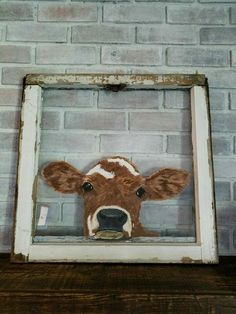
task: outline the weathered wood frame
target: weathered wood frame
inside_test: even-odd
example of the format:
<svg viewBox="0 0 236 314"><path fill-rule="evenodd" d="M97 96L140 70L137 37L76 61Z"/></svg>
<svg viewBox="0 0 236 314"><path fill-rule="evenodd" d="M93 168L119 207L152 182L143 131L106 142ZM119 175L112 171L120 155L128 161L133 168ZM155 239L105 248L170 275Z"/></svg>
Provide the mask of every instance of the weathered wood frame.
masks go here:
<svg viewBox="0 0 236 314"><path fill-rule="evenodd" d="M69 75L54 75L32 74L26 76L25 83L21 121L17 190L17 202L15 218L14 239L12 257L12 261L19 262L113 262L158 263L218 263L216 239L214 188L214 180L212 162L208 89L207 80L204 75L115 75L93 74ZM191 97L192 135L196 215L196 242L192 243L123 243L119 242L85 243L33 243L32 238L33 211L35 199L35 185L38 168L38 158L40 139L41 87L54 87L68 88L77 86L81 88L108 88L114 90L118 90L126 88L149 89L172 88L177 89L186 88L190 89Z"/></svg>

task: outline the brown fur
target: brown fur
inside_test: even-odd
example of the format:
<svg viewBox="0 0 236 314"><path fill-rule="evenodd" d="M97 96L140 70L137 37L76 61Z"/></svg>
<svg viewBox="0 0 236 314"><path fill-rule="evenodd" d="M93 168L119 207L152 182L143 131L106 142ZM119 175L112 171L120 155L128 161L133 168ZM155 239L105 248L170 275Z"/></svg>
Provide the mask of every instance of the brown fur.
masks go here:
<svg viewBox="0 0 236 314"><path fill-rule="evenodd" d="M109 162L105 160L98 162L104 170L114 173L114 178L108 179L97 173L90 175L83 174L73 167L64 161L52 162L43 169L42 174L45 181L57 191L64 193L76 193L83 197L85 205L84 226L84 232L85 236L89 235L87 223L87 217L93 215L98 208L102 206L110 206L115 205L125 209L129 212L132 224L132 236L151 236L153 233L145 231L139 221L139 217L141 202L145 200L163 200L174 197L180 193L189 182L189 175L187 171L167 168L159 170L150 176L146 178L140 175L134 176L126 167L120 166L118 162ZM90 182L94 187L92 191L87 192L82 189L83 182ZM136 194L136 191L142 186L146 192L140 199ZM110 158L120 158L129 162L134 168L138 172L137 168L129 161L122 157L115 156Z"/></svg>

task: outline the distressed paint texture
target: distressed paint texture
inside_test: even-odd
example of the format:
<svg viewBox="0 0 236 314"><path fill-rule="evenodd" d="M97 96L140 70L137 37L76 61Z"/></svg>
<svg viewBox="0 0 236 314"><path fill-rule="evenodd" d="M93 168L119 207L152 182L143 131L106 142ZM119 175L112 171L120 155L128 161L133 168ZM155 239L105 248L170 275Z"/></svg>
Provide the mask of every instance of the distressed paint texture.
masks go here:
<svg viewBox="0 0 236 314"><path fill-rule="evenodd" d="M236 255L235 226L235 215L236 199L234 189L236 178L235 166L236 142L235 134L236 56L234 47L236 40L236 12L233 1L214 0L186 1L174 0L170 3L165 1L106 1L2 1L0 5L0 65L2 69L0 89L0 151L1 155L0 178L6 185L1 187L0 216L5 218L0 221L0 251L10 252L13 204L14 198L12 190L16 167L16 152L18 143L17 122L22 80L27 73L143 73L205 73L209 80L213 135L213 148L215 167L219 249L220 255ZM148 174L157 167L170 166L191 169L191 151L187 125L175 121L174 117L185 117L189 102L188 95L184 92L162 92L139 97L138 93L127 93L120 103L117 95L110 92L99 94L95 93L68 91L62 94L49 91L45 100L44 130L42 134L49 135L40 158L40 164L59 158L65 158L87 172L92 164L103 157L115 153L114 140L116 140L118 152L132 158L142 172ZM76 233L81 232L82 203L69 196L60 198L60 207L49 194L46 199L53 209L49 217L49 224L54 232L56 227ZM154 211L158 221L167 231L184 230L184 226L189 225L192 218L185 202L180 212L173 204L162 204L157 213L153 204L144 204L141 218L145 224L152 227L150 218ZM76 127L77 113L81 109L86 117L86 111L96 111L96 106L111 118L110 110L122 115L122 129L111 130L111 124L103 129L99 124L99 137L94 136L94 132ZM166 119L167 127L172 131L161 134L157 130L153 131L155 116L149 113L158 110L171 115L171 119ZM151 145L147 137L150 132L154 132L155 145ZM61 147L66 143L67 151L72 150L71 155L65 155ZM132 135L127 136L129 123L133 123ZM145 129L144 134L136 128L142 125ZM153 129L148 129L147 116ZM68 133L73 138L72 144L68 139ZM184 131L180 130L181 125L185 125ZM177 202L184 202L184 196ZM75 50L79 47L78 58ZM57 135L64 131L63 137ZM75 203L79 210L75 211ZM41 233L46 231L41 227ZM49 151L52 146L54 151Z"/></svg>

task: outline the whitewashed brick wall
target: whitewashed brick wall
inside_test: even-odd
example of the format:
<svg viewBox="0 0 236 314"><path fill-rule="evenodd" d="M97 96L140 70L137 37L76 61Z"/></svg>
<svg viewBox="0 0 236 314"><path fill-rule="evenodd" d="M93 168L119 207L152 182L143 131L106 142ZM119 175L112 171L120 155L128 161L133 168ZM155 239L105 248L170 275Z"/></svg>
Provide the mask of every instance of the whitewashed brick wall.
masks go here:
<svg viewBox="0 0 236 314"><path fill-rule="evenodd" d="M40 168L43 164L56 160L66 160L85 173L100 159L118 154L131 159L138 165L141 173L148 175L164 166L180 167L192 172L192 155L190 125L190 96L188 90L175 91L166 89L146 91L142 90L132 90L116 92L105 90L96 91L92 90L86 90L44 89L42 95L43 111L41 144L39 160ZM140 220L146 228L158 231L161 235L189 236L194 237L193 192L192 183L179 197L163 202L146 202L142 204ZM39 217L40 207L46 205L49 209L46 226L37 227L36 235L69 235L83 235L83 202L77 196L60 194L49 188L43 181L39 179L37 199L38 205L36 219Z"/></svg>
<svg viewBox="0 0 236 314"><path fill-rule="evenodd" d="M190 0L156 1L149 0L105 1L10 1L0 1L0 124L0 252L10 251L12 229L17 147L21 90L23 76L28 73L81 73L85 72L116 73L197 73L202 73L208 75L210 88L216 189L219 246L221 255L236 255L236 86L236 0ZM180 128L176 120L163 112L162 117L152 114L132 111L134 105L132 101L126 104L131 111L130 127L135 132L146 127L147 118L150 125L154 127L158 121L174 132L164 139L155 134L157 146L152 146L143 133L141 139L148 149L160 153L164 146L166 153L175 156L182 156L181 160L187 163L189 154L189 137L185 134L181 136L173 133ZM57 128L64 123L60 110L54 110L52 100L56 98L48 96L49 107L43 117L43 128L48 134L45 138L45 150L53 142ZM114 125L118 133L126 122L120 101L108 95L101 95L102 109L110 111L111 107L117 111L115 121L112 112L107 112L106 123ZM150 110L157 106L161 106L165 96L165 106L171 110L179 110L178 115L183 116L184 104L183 95L176 93L174 103L171 95L160 95L156 102L151 101L152 96L145 95ZM73 125L79 120L86 126L87 113L83 110L83 116L66 109L65 125L70 131L70 139L74 132ZM96 140L93 134L79 139L75 131L73 144L68 149L73 152L76 141L84 143L80 147L94 147ZM104 134L101 138L101 154L111 150L116 134ZM70 211L72 202L64 202L62 211L65 224L73 220L75 211ZM96 95L84 93L80 107L92 108L96 102ZM77 93L63 96L65 101L70 97L70 103L75 105L73 110L78 109ZM60 221L62 218L55 209L52 221ZM183 222L191 220L183 209L181 218ZM145 171L146 163L141 160L137 160L138 165ZM167 161L164 157L156 166L166 166ZM141 108L140 97L135 95L136 106ZM86 168L86 159L79 162L79 166ZM94 113L94 127L99 129L99 125L95 125L97 113ZM142 212L142 220L147 223L145 211ZM161 221L165 220L160 211L157 218ZM71 162L78 163L77 159L72 158ZM167 204L165 209L167 213L169 209ZM123 142L119 136L120 146Z"/></svg>

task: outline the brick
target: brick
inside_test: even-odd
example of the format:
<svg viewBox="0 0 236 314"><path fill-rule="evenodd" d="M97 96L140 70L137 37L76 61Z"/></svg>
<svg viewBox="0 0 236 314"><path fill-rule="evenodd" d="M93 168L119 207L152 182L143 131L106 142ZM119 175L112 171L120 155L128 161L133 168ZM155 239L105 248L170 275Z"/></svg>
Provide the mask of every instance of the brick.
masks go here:
<svg viewBox="0 0 236 314"><path fill-rule="evenodd" d="M12 234L13 236L12 226L6 225L2 226L0 226L0 236L1 240L0 247L2 253L9 253L11 252L12 244Z"/></svg>
<svg viewBox="0 0 236 314"><path fill-rule="evenodd" d="M1 161L0 166L0 174L8 175L12 174L11 175L16 173L17 161L17 154L13 153L2 153L2 149L1 148L0 159Z"/></svg>
<svg viewBox="0 0 236 314"><path fill-rule="evenodd" d="M233 245L234 251L235 253L236 247L236 229L234 229L233 233L233 237L232 241L233 239ZM233 310L234 309L230 307L230 308L227 309ZM234 313L232 312L231 312L232 314Z"/></svg>
<svg viewBox="0 0 236 314"><path fill-rule="evenodd" d="M93 112L89 111L91 112L66 112L65 117L65 128L68 129L93 130L125 130L126 126L125 115L125 113L108 112Z"/></svg>
<svg viewBox="0 0 236 314"><path fill-rule="evenodd" d="M231 21L232 24L236 24L236 8L234 7L232 7L230 11ZM236 0L235 1L236 3Z"/></svg>
<svg viewBox="0 0 236 314"><path fill-rule="evenodd" d="M155 90L144 91L146 90L124 90L124 91L117 93L110 91L99 91L99 102L98 106L101 108L113 109L158 109L162 105L163 101L163 92L158 90L154 91Z"/></svg>
<svg viewBox="0 0 236 314"><path fill-rule="evenodd" d="M141 26L137 28L137 43L154 44L161 44L159 43L168 44L193 44L197 43L197 34L196 30L194 26L186 26L166 25L162 25L158 26Z"/></svg>
<svg viewBox="0 0 236 314"><path fill-rule="evenodd" d="M230 219L232 220L230 220L231 224L236 224L236 220L235 207L232 209L234 210L233 215L234 213L234 220ZM236 200L236 181L234 184L234 200Z"/></svg>
<svg viewBox="0 0 236 314"><path fill-rule="evenodd" d="M215 182L215 192L216 200L217 202L226 201L230 201L231 197L230 188L230 182L225 182L217 181L219 182Z"/></svg>
<svg viewBox="0 0 236 314"><path fill-rule="evenodd" d="M97 6L94 4L84 4L86 3L80 4L65 4L51 3L47 3L49 4L44 4L39 6L38 16L38 20L41 21L47 21L54 22L52 21L64 22L62 21L72 22L76 21L81 22L93 22L97 21Z"/></svg>
<svg viewBox="0 0 236 314"><path fill-rule="evenodd" d="M167 167L174 168L186 169L186 170L191 172L192 170L192 157L184 156L173 156L175 157L165 156L163 157L162 155L154 157L142 157L135 155L132 156L132 161L136 164L140 172L144 175L150 175L154 172L161 168Z"/></svg>
<svg viewBox="0 0 236 314"><path fill-rule="evenodd" d="M1 105L6 106L19 106L21 103L21 99L22 91L21 89L7 88L0 88L0 107Z"/></svg>
<svg viewBox="0 0 236 314"><path fill-rule="evenodd" d="M64 154L62 153L63 154L55 153L57 154L53 153L51 155L49 151L49 153L41 152L40 150L39 154L38 167L40 169L46 165L47 164L55 160L64 160Z"/></svg>
<svg viewBox="0 0 236 314"><path fill-rule="evenodd" d="M175 197L175 199L166 200L167 205L169 201L170 204L176 203L178 206L181 202L181 204L187 204L192 206L192 205L194 201L194 187L193 176L194 176L192 172L193 172L191 168L189 171L190 177L191 178L190 182L187 186L179 195ZM183 166L182 168L184 168Z"/></svg>
<svg viewBox="0 0 236 314"><path fill-rule="evenodd" d="M3 62L22 63L30 63L31 61L31 48L29 47L22 46L6 45L2 45L0 51L0 62L5 63Z"/></svg>
<svg viewBox="0 0 236 314"><path fill-rule="evenodd" d="M23 84L23 79L27 74L42 73L62 73L64 72L62 69L45 67L5 67L4 69L3 67L2 79L2 83L5 84L9 84L16 85Z"/></svg>
<svg viewBox="0 0 236 314"><path fill-rule="evenodd" d="M236 50L234 50L236 49L232 50L232 66L236 66Z"/></svg>
<svg viewBox="0 0 236 314"><path fill-rule="evenodd" d="M88 25L76 26L72 27L72 42L75 43L126 43L130 43L134 41L134 27L130 27L118 25L101 25Z"/></svg>
<svg viewBox="0 0 236 314"><path fill-rule="evenodd" d="M2 152L17 151L18 147L18 134L14 133L2 132L0 132L0 151Z"/></svg>
<svg viewBox="0 0 236 314"><path fill-rule="evenodd" d="M51 187L40 177L38 177L37 188L37 202L40 203L54 202L55 203L64 202L62 201L70 200L75 201L77 197L76 194L64 194L56 191ZM55 158L54 161L56 160Z"/></svg>
<svg viewBox="0 0 236 314"><path fill-rule="evenodd" d="M221 254L224 254L229 253L230 249L230 232L229 228L225 227L220 227L217 229L218 237L217 236L218 244L218 248Z"/></svg>
<svg viewBox="0 0 236 314"><path fill-rule="evenodd" d="M0 178L0 200L3 201L13 201L14 199L15 194L16 180L15 178Z"/></svg>
<svg viewBox="0 0 236 314"><path fill-rule="evenodd" d="M74 89L70 90L62 89L45 89L43 93L43 106L46 107L74 107L78 108L89 107L93 107L96 103L97 93L96 91L84 90L78 90Z"/></svg>
<svg viewBox="0 0 236 314"><path fill-rule="evenodd" d="M226 9L219 7L210 7L206 8L204 7L196 8L198 7L182 6L168 6L167 9L167 21L168 23L179 24L226 24L228 19L228 13Z"/></svg>
<svg viewBox="0 0 236 314"><path fill-rule="evenodd" d="M162 53L161 48L147 48L141 47L137 48L133 47L103 47L102 50L102 64L114 64L137 65L161 65L162 63Z"/></svg>
<svg viewBox="0 0 236 314"><path fill-rule="evenodd" d="M41 210L41 207L44 206L48 207L48 212L45 225L46 224L48 226L52 226L56 225L60 222L61 214L60 208L60 204L51 202L45 202L41 203L37 203L36 209L35 222L36 226L37 226ZM48 188L50 188L49 186Z"/></svg>
<svg viewBox="0 0 236 314"><path fill-rule="evenodd" d="M148 135L144 135L140 134L136 135L127 134L121 135L113 134L111 135L101 135L101 152L130 153L160 153L162 150L162 136Z"/></svg>
<svg viewBox="0 0 236 314"><path fill-rule="evenodd" d="M66 69L66 73L79 74L85 74L83 73L92 74L96 73L105 74L130 74L130 68L126 66L122 66L118 65L118 66L111 65L107 65L95 64L97 65L83 66L74 66L70 68L69 67Z"/></svg>
<svg viewBox="0 0 236 314"><path fill-rule="evenodd" d="M66 226L75 226L81 229L83 228L84 220L84 213L83 200L79 198L78 197L78 201L75 203L64 203L62 207L62 213L63 225Z"/></svg>
<svg viewBox="0 0 236 314"><path fill-rule="evenodd" d="M0 202L0 226L12 226L13 224L13 214L14 204L12 203Z"/></svg>
<svg viewBox="0 0 236 314"><path fill-rule="evenodd" d="M234 93L234 91L230 93L230 109L232 110L236 110L236 90Z"/></svg>
<svg viewBox="0 0 236 314"><path fill-rule="evenodd" d="M186 155L192 154L192 145L191 136L189 135L180 136L178 135L168 135L167 138L167 153L172 154L188 154Z"/></svg>
<svg viewBox="0 0 236 314"><path fill-rule="evenodd" d="M7 40L10 41L14 41L37 42L55 42L57 43L62 42L62 43L67 41L67 27L63 26L55 25L45 25L37 24L29 23L31 24L25 23L23 24L18 25L20 24L14 25L16 24L8 25L7 28Z"/></svg>
<svg viewBox="0 0 236 314"><path fill-rule="evenodd" d="M218 226L235 226L236 222L236 218L235 203L233 202L228 202L227 205L221 205L217 206L217 220Z"/></svg>
<svg viewBox="0 0 236 314"><path fill-rule="evenodd" d="M190 94L188 90L165 90L164 107L168 109L190 109Z"/></svg>
<svg viewBox="0 0 236 314"><path fill-rule="evenodd" d="M228 137L224 136L226 137L221 136L219 137L213 136L212 140L213 146L213 154L216 155L229 155L233 153L232 144L232 138Z"/></svg>
<svg viewBox="0 0 236 314"><path fill-rule="evenodd" d="M60 197L63 197L63 194L56 191L51 187L40 177L38 177L37 188L37 201L40 203L44 201L45 199L49 199L53 198L55 199L54 201L56 202L58 198L58 202Z"/></svg>
<svg viewBox="0 0 236 314"><path fill-rule="evenodd" d="M58 130L60 128L60 124L61 120L60 117L60 113L56 112L48 111L44 111L42 114L41 126L43 130Z"/></svg>
<svg viewBox="0 0 236 314"><path fill-rule="evenodd" d="M4 110L0 111L0 127L3 129L17 129L19 126L20 116L20 112L18 111L9 111Z"/></svg>
<svg viewBox="0 0 236 314"><path fill-rule="evenodd" d="M214 161L214 167L215 177L218 178L231 178L236 177L236 160L228 158L229 159L223 158L225 159L221 159L215 158Z"/></svg>
<svg viewBox="0 0 236 314"><path fill-rule="evenodd" d="M162 2L167 2L167 1L165 0L136 0L136 2L155 2L153 1ZM195 1L193 0L175 0L172 2L178 3L190 3ZM168 2L170 2L172 1L168 1Z"/></svg>
<svg viewBox="0 0 236 314"><path fill-rule="evenodd" d="M236 137L234 137L234 152L236 155Z"/></svg>
<svg viewBox="0 0 236 314"><path fill-rule="evenodd" d="M37 47L36 52L36 63L39 64L92 64L96 63L96 47L91 47L85 46L83 47L75 45L71 46L61 45L57 45L55 46L45 46Z"/></svg>
<svg viewBox="0 0 236 314"><path fill-rule="evenodd" d="M104 6L104 21L108 22L127 23L163 23L165 20L165 8L155 4L150 5L142 4L110 4Z"/></svg>
<svg viewBox="0 0 236 314"><path fill-rule="evenodd" d="M236 130L236 122L235 124L236 118L236 113L214 113L211 115L212 119L212 130L216 132L235 132Z"/></svg>
<svg viewBox="0 0 236 314"><path fill-rule="evenodd" d="M32 4L28 3L24 3L24 5L21 4L23 3L10 3L4 2L6 3L0 3L0 20L17 21L17 20L21 21L28 20L33 20L33 8Z"/></svg>
<svg viewBox="0 0 236 314"><path fill-rule="evenodd" d="M190 118L189 114L185 113L177 113L179 112L173 113L160 112L144 113L136 113L132 112L134 113L130 113L130 130L157 131L190 131Z"/></svg>
<svg viewBox="0 0 236 314"><path fill-rule="evenodd" d="M219 44L223 45L224 44L229 45L236 44L236 28L234 27L229 28L229 27L212 27L208 28L202 28L200 31L200 40L201 44Z"/></svg>
<svg viewBox="0 0 236 314"><path fill-rule="evenodd" d="M199 0L200 3L213 3L211 2L218 3L232 3L236 2L236 0Z"/></svg>
<svg viewBox="0 0 236 314"><path fill-rule="evenodd" d="M194 241L195 237L195 230L194 225L175 225L177 226L172 226L165 228L160 232L161 236L168 237L191 237L190 243L192 242L196 242Z"/></svg>
<svg viewBox="0 0 236 314"><path fill-rule="evenodd" d="M90 169L94 167L94 165L102 159L107 158L107 155L103 154L102 156L99 152L98 155L96 152L96 156L94 153L92 156L92 154L85 156L81 156L81 154L75 157L71 157L69 156L65 158L66 161L84 173L87 173ZM103 156L104 155L106 156Z"/></svg>
<svg viewBox="0 0 236 314"><path fill-rule="evenodd" d="M128 2L131 0L116 0L116 2ZM114 0L102 0L102 2L105 2L103 3L108 2L114 2ZM73 2L81 2L85 0L83 0L70 0ZM87 3L87 1L90 2L99 2L96 0L86 0Z"/></svg>
<svg viewBox="0 0 236 314"><path fill-rule="evenodd" d="M72 152L70 153L77 152L91 152L95 151L96 145L96 137L93 135L89 134L57 133L50 133L46 132L48 133L42 133L41 140L41 151L44 152L50 153L55 152Z"/></svg>
<svg viewBox="0 0 236 314"><path fill-rule="evenodd" d="M236 75L236 71L231 70L227 69L229 70L218 70L210 72L207 75L210 88L211 87L220 88L235 88Z"/></svg>
<svg viewBox="0 0 236 314"><path fill-rule="evenodd" d="M3 36L3 29L5 28L1 27L0 28L0 40L2 40Z"/></svg>
<svg viewBox="0 0 236 314"><path fill-rule="evenodd" d="M180 224L189 225L193 224L193 217L192 208L187 206L177 205L161 205L158 203L150 202L146 203L146 202L142 205L141 212L141 216L140 214L141 221L145 226L149 226L150 229L157 227L165 228L168 227L173 227Z"/></svg>
<svg viewBox="0 0 236 314"><path fill-rule="evenodd" d="M226 50L218 50L214 49L208 50L210 49L194 48L182 48L172 47L167 49L167 61L168 65L174 65L197 66L225 66L229 65L229 52Z"/></svg>
<svg viewBox="0 0 236 314"><path fill-rule="evenodd" d="M210 102L210 108L213 110L222 110L226 108L227 102L226 93L223 91L214 90L210 88L209 92L210 96L209 100Z"/></svg>

